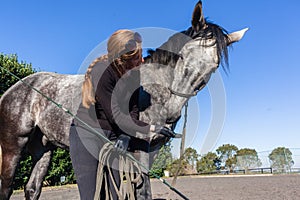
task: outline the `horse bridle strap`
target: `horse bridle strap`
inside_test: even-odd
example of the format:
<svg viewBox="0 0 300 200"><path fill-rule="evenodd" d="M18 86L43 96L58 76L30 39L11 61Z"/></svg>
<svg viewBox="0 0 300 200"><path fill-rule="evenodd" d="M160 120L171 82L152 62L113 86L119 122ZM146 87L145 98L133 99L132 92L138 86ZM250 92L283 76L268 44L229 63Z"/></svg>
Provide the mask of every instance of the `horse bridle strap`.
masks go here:
<svg viewBox="0 0 300 200"><path fill-rule="evenodd" d="M206 84L205 81L202 80L200 83L202 83L193 91L195 92L189 93L184 93L178 92L174 90L170 87L168 87L168 89L171 93L172 94L176 95L177 96L185 98L189 98L197 95L198 92L204 88Z"/></svg>
<svg viewBox="0 0 300 200"><path fill-rule="evenodd" d="M170 90L171 94L175 94L174 95L186 98L189 98L197 95L198 90L197 90L192 93L182 93L175 91L169 87L167 88Z"/></svg>

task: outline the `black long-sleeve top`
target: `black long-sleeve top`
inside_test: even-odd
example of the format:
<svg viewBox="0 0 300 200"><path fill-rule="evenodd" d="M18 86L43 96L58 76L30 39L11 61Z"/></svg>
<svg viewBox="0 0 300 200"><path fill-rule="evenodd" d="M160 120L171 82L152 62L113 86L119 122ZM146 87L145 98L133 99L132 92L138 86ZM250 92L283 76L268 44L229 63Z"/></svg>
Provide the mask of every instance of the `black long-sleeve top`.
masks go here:
<svg viewBox="0 0 300 200"><path fill-rule="evenodd" d="M120 79L117 75L112 66L111 66L106 62L98 62L92 69L91 74L93 87L94 87L96 101L95 105L91 105L89 109L85 108L81 103L78 109L76 116L92 127L97 128L101 128L104 130L109 130L114 132L116 136L124 132L129 135L134 136L136 132L144 133L145 134L149 133L150 125L139 120L139 108L138 103L139 96L140 78L139 71L132 69L130 74L126 74ZM74 124L75 126L85 126L75 119Z"/></svg>
<svg viewBox="0 0 300 200"><path fill-rule="evenodd" d="M103 73L99 81L98 82L95 94L96 101L95 106L98 121L102 129L110 130L116 133L117 135L123 132L129 135L135 136L137 131L146 134L150 132L150 126L146 123L139 120L139 108L138 106L140 82L140 75L138 70L132 70L128 73L119 78L114 68L110 64Z"/></svg>

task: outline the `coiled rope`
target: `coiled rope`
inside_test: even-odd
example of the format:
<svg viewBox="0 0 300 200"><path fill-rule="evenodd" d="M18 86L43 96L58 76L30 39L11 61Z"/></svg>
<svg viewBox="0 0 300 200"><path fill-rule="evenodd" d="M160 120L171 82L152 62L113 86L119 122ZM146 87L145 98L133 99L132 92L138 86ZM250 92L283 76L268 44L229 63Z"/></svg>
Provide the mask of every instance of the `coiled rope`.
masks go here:
<svg viewBox="0 0 300 200"><path fill-rule="evenodd" d="M141 175L142 174L140 166L136 162L132 162L126 155L118 154L119 166L119 173L120 187L118 188L117 184L113 176L111 162L111 156L115 150L112 144L106 143L100 151L99 154L99 162L97 171L96 188L95 194L94 196L94 200L100 200L100 193L103 186L105 191L105 200L113 199L111 191L108 184L109 178L118 196L118 199L122 199L135 200L135 192L134 194L135 189L134 185L142 180ZM104 182L104 186L103 185Z"/></svg>

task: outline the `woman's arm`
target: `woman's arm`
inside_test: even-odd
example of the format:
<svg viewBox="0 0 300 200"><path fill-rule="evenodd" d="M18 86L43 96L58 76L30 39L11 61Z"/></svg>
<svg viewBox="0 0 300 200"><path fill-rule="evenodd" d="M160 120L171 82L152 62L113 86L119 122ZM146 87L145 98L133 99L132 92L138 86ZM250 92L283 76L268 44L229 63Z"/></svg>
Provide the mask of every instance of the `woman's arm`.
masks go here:
<svg viewBox="0 0 300 200"><path fill-rule="evenodd" d="M118 78L114 75L112 71L107 70L103 75L101 79L98 84L96 91L96 100L100 103L103 110L109 123L113 125L117 125L122 131L129 135L134 136L136 135L136 132L140 132L146 134L150 133L150 125L137 119L139 118L138 104L138 91L134 92L132 96L126 84L122 82L123 80L117 84Z"/></svg>

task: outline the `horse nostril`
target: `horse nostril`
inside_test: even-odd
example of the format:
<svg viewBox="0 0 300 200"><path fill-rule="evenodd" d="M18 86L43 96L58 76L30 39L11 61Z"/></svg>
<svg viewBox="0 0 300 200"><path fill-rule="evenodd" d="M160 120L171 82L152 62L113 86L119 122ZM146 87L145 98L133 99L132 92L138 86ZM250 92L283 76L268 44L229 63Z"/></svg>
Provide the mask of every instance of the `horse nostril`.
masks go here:
<svg viewBox="0 0 300 200"><path fill-rule="evenodd" d="M189 72L189 71L187 67L184 71L184 76L187 77Z"/></svg>

